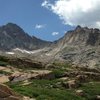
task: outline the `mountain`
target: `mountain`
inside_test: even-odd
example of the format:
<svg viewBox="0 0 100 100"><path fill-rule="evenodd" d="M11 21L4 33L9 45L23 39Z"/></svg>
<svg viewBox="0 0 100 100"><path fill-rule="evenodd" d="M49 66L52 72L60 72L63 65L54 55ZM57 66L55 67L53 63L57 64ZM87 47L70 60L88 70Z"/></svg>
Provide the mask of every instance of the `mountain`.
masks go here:
<svg viewBox="0 0 100 100"><path fill-rule="evenodd" d="M21 29L18 25L11 23L7 23L9 24L0 27L0 49L3 50L11 50L17 48L29 50L32 50L42 48L49 45L50 43L51 42L47 42L39 39L33 36L32 37L30 36L26 33L25 33L23 29Z"/></svg>
<svg viewBox="0 0 100 100"><path fill-rule="evenodd" d="M76 65L94 67L94 66L98 67L100 64L100 30L95 28L96 29L90 28L85 27L77 26L75 30L69 31L65 34L66 35L54 43L52 47L55 48L50 52L54 54L55 51L55 59L58 59L67 61L72 63Z"/></svg>
<svg viewBox="0 0 100 100"><path fill-rule="evenodd" d="M95 67L99 67L100 65L100 30L95 28L96 29L85 27L77 26L75 30L68 31L63 37L56 41L52 42L50 42L44 41L33 36L30 36L26 33L17 25L12 23L8 23L7 25L0 27L0 55L14 56L21 57L29 57L30 59L34 59L43 62L50 63L56 61L64 61L72 64L76 66L80 66ZM1 52L4 51L6 52Z"/></svg>
<svg viewBox="0 0 100 100"><path fill-rule="evenodd" d="M81 26L77 26L75 30L67 32L63 38L57 41L60 42L62 42L60 41L67 43L67 44L76 45L80 45L89 46L87 45L96 46L96 45L99 46L100 44L100 30L98 29L92 29L94 28L88 29L90 28L84 27L82 28Z"/></svg>

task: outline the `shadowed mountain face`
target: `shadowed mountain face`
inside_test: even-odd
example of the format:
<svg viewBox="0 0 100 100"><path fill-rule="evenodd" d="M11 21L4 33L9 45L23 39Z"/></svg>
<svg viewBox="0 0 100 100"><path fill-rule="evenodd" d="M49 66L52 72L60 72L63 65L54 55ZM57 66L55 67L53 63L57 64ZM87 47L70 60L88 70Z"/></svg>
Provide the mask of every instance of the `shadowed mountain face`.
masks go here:
<svg viewBox="0 0 100 100"><path fill-rule="evenodd" d="M48 42L38 39L37 38L33 36L34 37L29 36L28 34L23 31L23 29L22 29L18 26L17 25L12 23L8 23L7 25L0 27L0 49L3 50L10 50L15 48L19 48L28 50L32 50L40 48L42 48L49 45L51 43L49 42Z"/></svg>

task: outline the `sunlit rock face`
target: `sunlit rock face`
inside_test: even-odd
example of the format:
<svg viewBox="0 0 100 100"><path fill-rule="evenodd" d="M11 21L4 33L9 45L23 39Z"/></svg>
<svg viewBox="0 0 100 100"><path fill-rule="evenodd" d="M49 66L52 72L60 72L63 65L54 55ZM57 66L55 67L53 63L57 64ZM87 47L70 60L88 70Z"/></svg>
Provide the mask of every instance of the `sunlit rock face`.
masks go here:
<svg viewBox="0 0 100 100"><path fill-rule="evenodd" d="M82 65L83 66L96 67L94 66L99 67L100 65L100 30L98 29L89 28L85 27L77 26L75 30L69 31L66 33L64 37L55 42L52 47L54 48L51 52L51 54L54 54L55 51L56 53L55 59L61 59L72 63L80 66Z"/></svg>

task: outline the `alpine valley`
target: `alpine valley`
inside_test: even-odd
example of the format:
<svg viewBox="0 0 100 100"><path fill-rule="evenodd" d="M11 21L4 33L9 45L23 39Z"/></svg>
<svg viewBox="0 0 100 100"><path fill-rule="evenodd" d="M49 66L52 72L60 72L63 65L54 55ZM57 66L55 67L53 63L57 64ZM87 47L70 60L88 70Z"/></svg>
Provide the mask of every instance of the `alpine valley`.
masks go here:
<svg viewBox="0 0 100 100"><path fill-rule="evenodd" d="M1 55L20 57L25 57L31 59L40 61L46 63L56 61L54 60L60 61L64 61L76 65L91 67L99 67L100 65L100 30L98 29L94 29L92 28L90 29L86 27L77 26L75 30L69 31L63 37L56 41L52 42L44 41L37 38L33 36L30 36L26 33L17 25L12 23L8 23L8 24L1 27L0 28L0 47Z"/></svg>
<svg viewBox="0 0 100 100"><path fill-rule="evenodd" d="M0 100L100 100L100 30L95 28L91 28L78 26L73 30L66 32L66 34L61 38L60 39L53 42L46 41L39 39L35 36L31 36L25 32L22 28L17 25L12 23L7 24L0 27Z"/></svg>

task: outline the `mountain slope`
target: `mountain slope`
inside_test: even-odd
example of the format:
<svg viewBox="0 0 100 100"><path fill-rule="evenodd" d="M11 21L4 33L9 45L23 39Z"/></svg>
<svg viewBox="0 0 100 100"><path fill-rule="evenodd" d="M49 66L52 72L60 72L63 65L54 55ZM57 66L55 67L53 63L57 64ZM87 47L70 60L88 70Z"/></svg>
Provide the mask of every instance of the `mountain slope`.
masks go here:
<svg viewBox="0 0 100 100"><path fill-rule="evenodd" d="M53 53L55 52L55 59L59 59L67 61L77 65L87 66L92 67L97 66L97 68L100 64L100 30L98 29L90 29L86 27L83 28L79 26L77 26L75 30L67 32L64 37L60 39L54 44L53 43L53 47L57 47L55 48L50 52Z"/></svg>
<svg viewBox="0 0 100 100"><path fill-rule="evenodd" d="M0 49L3 50L10 50L15 48L19 48L23 49L30 50L41 48L42 48L50 44L50 42L48 42L38 39L37 38L33 36L34 37L29 36L28 34L23 31L23 29L22 29L18 26L17 25L12 23L8 23L7 25L0 27Z"/></svg>

